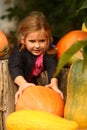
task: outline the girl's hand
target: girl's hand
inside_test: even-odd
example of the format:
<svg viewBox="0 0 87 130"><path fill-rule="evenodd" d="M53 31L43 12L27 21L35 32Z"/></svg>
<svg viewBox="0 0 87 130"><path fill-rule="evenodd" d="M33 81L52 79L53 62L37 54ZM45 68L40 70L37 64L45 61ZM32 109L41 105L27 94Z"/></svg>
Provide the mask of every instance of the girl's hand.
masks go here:
<svg viewBox="0 0 87 130"><path fill-rule="evenodd" d="M63 95L63 93L59 90L58 85L58 80L56 78L52 78L51 81L51 83L45 86L51 88L60 94L62 98L64 98Z"/></svg>
<svg viewBox="0 0 87 130"><path fill-rule="evenodd" d="M55 88L51 88L60 94L63 99L64 99L63 94L59 89L54 87Z"/></svg>
<svg viewBox="0 0 87 130"><path fill-rule="evenodd" d="M26 83L23 88L23 85L21 88L21 85L15 95L15 105L17 103L18 99L19 98L20 98L24 90L28 87L35 86L35 84L31 83Z"/></svg>
<svg viewBox="0 0 87 130"><path fill-rule="evenodd" d="M44 86L47 87L48 87L54 90L60 94L62 98L64 98L63 95L63 94L58 88L58 86L53 86L50 84Z"/></svg>

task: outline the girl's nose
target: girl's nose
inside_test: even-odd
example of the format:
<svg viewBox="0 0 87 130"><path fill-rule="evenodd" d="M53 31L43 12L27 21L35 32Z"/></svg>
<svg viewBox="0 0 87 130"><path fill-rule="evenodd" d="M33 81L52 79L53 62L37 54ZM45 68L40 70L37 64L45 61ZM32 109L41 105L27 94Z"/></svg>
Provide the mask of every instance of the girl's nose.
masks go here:
<svg viewBox="0 0 87 130"><path fill-rule="evenodd" d="M40 46L39 42L36 42L35 45L36 48L40 47Z"/></svg>

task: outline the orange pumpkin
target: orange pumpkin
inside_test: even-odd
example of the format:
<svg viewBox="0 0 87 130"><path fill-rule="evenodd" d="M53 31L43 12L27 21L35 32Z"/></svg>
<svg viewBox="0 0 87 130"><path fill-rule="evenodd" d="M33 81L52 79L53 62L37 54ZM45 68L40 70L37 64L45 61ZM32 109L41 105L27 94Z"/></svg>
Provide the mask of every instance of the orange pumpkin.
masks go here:
<svg viewBox="0 0 87 130"><path fill-rule="evenodd" d="M27 110L25 109L32 110L40 110L56 114L56 115L63 116L64 106L64 102L62 98L59 93L58 93L52 89L41 86L32 86L34 87L30 87L26 88L22 95L21 99L20 97L16 105L16 111L21 110Z"/></svg>
<svg viewBox="0 0 87 130"><path fill-rule="evenodd" d="M8 49L8 41L6 36L5 33L4 34L1 30L0 33L0 57L5 55L6 53L7 55Z"/></svg>
<svg viewBox="0 0 87 130"><path fill-rule="evenodd" d="M57 43L57 51L58 59L60 59L64 52L67 51L68 48L72 46L71 45L80 40L85 40L87 37L87 32L79 30L75 30L73 31L72 31L63 36ZM76 53L72 58L72 59L69 60L70 64L71 63L80 58L82 58L82 55L80 51Z"/></svg>

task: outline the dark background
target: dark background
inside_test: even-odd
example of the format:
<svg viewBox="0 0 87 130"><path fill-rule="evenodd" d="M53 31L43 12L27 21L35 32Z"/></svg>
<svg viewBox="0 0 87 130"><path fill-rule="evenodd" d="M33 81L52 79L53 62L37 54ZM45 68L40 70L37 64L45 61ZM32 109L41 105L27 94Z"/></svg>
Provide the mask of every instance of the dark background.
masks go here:
<svg viewBox="0 0 87 130"><path fill-rule="evenodd" d="M55 44L61 37L67 33L72 30L80 30L83 22L84 20L86 23L87 15L87 0L18 0L13 8L8 8L7 11L8 13L5 15L1 16L1 19L4 19L6 17L10 20L14 17L19 21L23 18L27 16L31 11L37 10L42 11L45 15L49 23L52 30L52 32L54 39ZM14 39L14 32L11 31L10 33L13 39Z"/></svg>

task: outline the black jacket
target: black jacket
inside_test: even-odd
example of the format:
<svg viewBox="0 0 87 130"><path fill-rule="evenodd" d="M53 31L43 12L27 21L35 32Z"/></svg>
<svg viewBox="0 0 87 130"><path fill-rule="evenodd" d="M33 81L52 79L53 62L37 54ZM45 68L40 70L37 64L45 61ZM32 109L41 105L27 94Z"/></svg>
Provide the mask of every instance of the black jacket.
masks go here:
<svg viewBox="0 0 87 130"><path fill-rule="evenodd" d="M26 49L25 49L21 51L19 50L19 46L17 45L15 45L9 57L8 64L9 71L13 80L18 76L21 75L28 81L29 74L30 74L34 65L36 58L37 57L32 54ZM52 78L54 73L56 69L57 63L58 62L56 54L49 54L45 53L44 55L43 62L44 66L44 70L46 70L48 75L48 80L50 83L51 78Z"/></svg>

